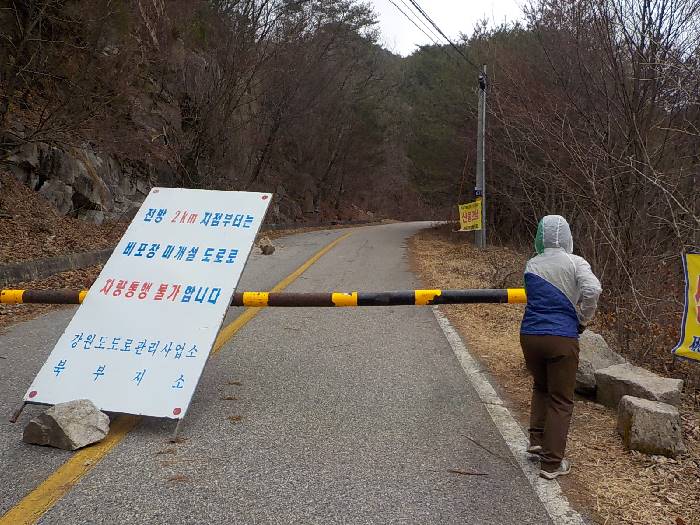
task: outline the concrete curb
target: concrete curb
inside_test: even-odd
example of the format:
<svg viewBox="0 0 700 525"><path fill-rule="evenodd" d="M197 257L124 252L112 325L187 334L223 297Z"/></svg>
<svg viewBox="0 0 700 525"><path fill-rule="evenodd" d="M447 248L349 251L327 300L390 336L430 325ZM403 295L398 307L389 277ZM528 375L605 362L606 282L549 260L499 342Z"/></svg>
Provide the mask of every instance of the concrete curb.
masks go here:
<svg viewBox="0 0 700 525"><path fill-rule="evenodd" d="M0 286L5 286L8 284L44 278L65 271L80 269L98 264L106 263L114 248L109 248L103 250L79 253L56 257L26 261L10 264L0 265Z"/></svg>

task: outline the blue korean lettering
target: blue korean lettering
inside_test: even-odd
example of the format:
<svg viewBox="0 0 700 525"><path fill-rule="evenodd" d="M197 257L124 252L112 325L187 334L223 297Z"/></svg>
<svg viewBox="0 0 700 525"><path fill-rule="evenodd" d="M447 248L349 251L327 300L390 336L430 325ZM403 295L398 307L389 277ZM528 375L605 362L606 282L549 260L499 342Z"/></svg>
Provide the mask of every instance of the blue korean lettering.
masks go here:
<svg viewBox="0 0 700 525"><path fill-rule="evenodd" d="M130 352L131 350L131 346L133 343L133 339L129 338L128 338L126 339L125 339L123 348L119 351L126 352Z"/></svg>
<svg viewBox="0 0 700 525"><path fill-rule="evenodd" d="M147 344L147 339L146 341L145 339L138 342L135 348L135 355L142 355L142 350L146 348Z"/></svg>
<svg viewBox="0 0 700 525"><path fill-rule="evenodd" d="M119 344L119 342L121 339L121 337L114 337L112 342L112 346L108 349L111 350L116 350Z"/></svg>
<svg viewBox="0 0 700 525"><path fill-rule="evenodd" d="M97 350L103 350L105 349L105 345L104 347L107 337L105 336L100 336L98 343L94 348Z"/></svg>
<svg viewBox="0 0 700 525"><path fill-rule="evenodd" d="M55 374L56 377L60 376L59 375L66 367L67 360L60 360L53 370Z"/></svg>
<svg viewBox="0 0 700 525"><path fill-rule="evenodd" d="M203 303L206 298L206 294L210 291L208 287L199 287L195 296L195 301L201 304Z"/></svg>
<svg viewBox="0 0 700 525"><path fill-rule="evenodd" d="M165 217L167 213L167 209L159 209L157 213L157 217L155 218L155 222L158 223L160 223Z"/></svg>
<svg viewBox="0 0 700 525"><path fill-rule="evenodd" d="M166 359L168 355L172 350L173 343L172 341L167 344L160 350L165 354Z"/></svg>
<svg viewBox="0 0 700 525"><path fill-rule="evenodd" d="M176 359L180 359L186 346L186 344L185 343L181 343L176 346L174 357Z"/></svg>
<svg viewBox="0 0 700 525"><path fill-rule="evenodd" d="M221 293L221 288L216 287L211 289L211 291L207 300L208 303L212 304L216 304Z"/></svg>
<svg viewBox="0 0 700 525"><path fill-rule="evenodd" d="M191 358L196 357L198 352L196 345L193 345L191 349L188 352L186 356L186 357Z"/></svg>
<svg viewBox="0 0 700 525"><path fill-rule="evenodd" d="M245 219L243 224L243 228L250 228L252 224L254 221L254 216L248 215L247 215Z"/></svg>
<svg viewBox="0 0 700 525"><path fill-rule="evenodd" d="M244 219L244 215L240 214L237 214L234 218L232 224L233 227L235 227L239 228L241 225Z"/></svg>
<svg viewBox="0 0 700 525"><path fill-rule="evenodd" d="M83 333L81 332L80 334L76 334L73 339L71 343L71 348L76 348L79 342L83 340Z"/></svg>
<svg viewBox="0 0 700 525"><path fill-rule="evenodd" d="M148 248L148 243L140 243L136 253L135 252L134 256L139 257L143 256L143 252Z"/></svg>
<svg viewBox="0 0 700 525"><path fill-rule="evenodd" d="M198 251L198 247L194 247L190 248L189 252L186 258L186 262L190 262L194 261L195 258Z"/></svg>
<svg viewBox="0 0 700 525"><path fill-rule="evenodd" d="M157 341L151 342L148 347L148 353L152 354L154 357L160 343L160 340Z"/></svg>
<svg viewBox="0 0 700 525"><path fill-rule="evenodd" d="M229 252L228 258L226 260L226 264L230 264L234 263L236 259L238 254L238 250L236 249L231 249Z"/></svg>
<svg viewBox="0 0 700 525"><path fill-rule="evenodd" d="M105 375L104 371L106 367L105 365L99 365L97 369L93 374L95 376L94 381L97 381L101 376Z"/></svg>
<svg viewBox="0 0 700 525"><path fill-rule="evenodd" d="M171 388L178 389L182 389L184 385L185 380L183 375L181 374L180 376L175 382L172 386Z"/></svg>
<svg viewBox="0 0 700 525"><path fill-rule="evenodd" d="M184 256L187 250L187 246L179 246L176 254L174 257L175 260L181 260Z"/></svg>
<svg viewBox="0 0 700 525"><path fill-rule="evenodd" d="M213 217L211 221L211 227L215 227L219 226L221 220L224 214L220 213L214 213Z"/></svg>
<svg viewBox="0 0 700 525"><path fill-rule="evenodd" d="M215 249L213 248L206 248L205 251L204 255L201 261L207 263L211 261L211 256L212 256Z"/></svg>
<svg viewBox="0 0 700 525"><path fill-rule="evenodd" d="M149 208L144 218L144 222L151 222L155 216L157 210L153 208Z"/></svg>
<svg viewBox="0 0 700 525"><path fill-rule="evenodd" d="M231 222L233 218L233 214L225 214L224 216L223 223L222 221L223 226L228 226Z"/></svg>
<svg viewBox="0 0 700 525"><path fill-rule="evenodd" d="M194 286L186 286L185 290L182 297L181 302L184 303L190 302L192 296L196 289Z"/></svg>
<svg viewBox="0 0 700 525"><path fill-rule="evenodd" d="M217 250L217 252L214 261L216 263L222 263L227 251L226 247L221 249Z"/></svg>
<svg viewBox="0 0 700 525"><path fill-rule="evenodd" d="M173 245L168 244L162 254L161 257L165 259L169 259L175 248L175 246Z"/></svg>
<svg viewBox="0 0 700 525"><path fill-rule="evenodd" d="M96 334L90 334L86 336L84 346L84 350L89 350L96 336Z"/></svg>
<svg viewBox="0 0 700 525"><path fill-rule="evenodd" d="M137 383L137 387L141 382L146 372L146 369L141 369L143 370L137 371L136 375L132 381L134 381Z"/></svg>
<svg viewBox="0 0 700 525"><path fill-rule="evenodd" d="M123 255L130 256L134 249L136 245L136 242L132 241L130 243L129 241L123 251Z"/></svg>
<svg viewBox="0 0 700 525"><path fill-rule="evenodd" d="M212 215L213 214L209 212L205 212L204 215L203 219L200 222L200 224L202 224L206 226L209 226L209 222L211 219Z"/></svg>
<svg viewBox="0 0 700 525"><path fill-rule="evenodd" d="M159 250L160 248L160 244L156 243L152 243L154 244L151 244L148 252L146 256L146 257L150 259L154 257Z"/></svg>

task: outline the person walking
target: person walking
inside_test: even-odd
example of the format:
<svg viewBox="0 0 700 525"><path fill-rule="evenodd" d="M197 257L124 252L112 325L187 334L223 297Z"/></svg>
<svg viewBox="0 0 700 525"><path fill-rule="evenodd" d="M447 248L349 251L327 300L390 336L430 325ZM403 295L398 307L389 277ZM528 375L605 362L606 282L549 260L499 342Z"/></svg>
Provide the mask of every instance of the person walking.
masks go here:
<svg viewBox="0 0 700 525"><path fill-rule="evenodd" d="M527 262L524 276L527 304L521 325L520 340L527 368L533 379L528 452L540 456L540 476L550 480L569 473L572 465L564 457L570 421L573 412L575 379L579 358L578 337L594 317L602 286L586 260L573 254L573 240L568 221L559 215L547 215L539 222L535 242L537 255Z"/></svg>

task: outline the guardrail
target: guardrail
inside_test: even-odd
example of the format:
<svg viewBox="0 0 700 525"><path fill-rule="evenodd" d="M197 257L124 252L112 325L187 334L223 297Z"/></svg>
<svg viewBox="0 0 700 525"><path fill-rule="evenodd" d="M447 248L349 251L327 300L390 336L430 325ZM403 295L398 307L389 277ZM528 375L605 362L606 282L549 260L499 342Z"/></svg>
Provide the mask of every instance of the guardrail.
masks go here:
<svg viewBox="0 0 700 525"><path fill-rule="evenodd" d="M260 307L345 307L368 306L391 306L408 305L421 306L447 304L476 304L499 303L522 304L526 303L525 289L519 288L510 289L443 289L375 292L332 292L318 293L246 292L234 293L231 306ZM3 289L0 293L0 304L81 304L88 293L88 290L25 290Z"/></svg>

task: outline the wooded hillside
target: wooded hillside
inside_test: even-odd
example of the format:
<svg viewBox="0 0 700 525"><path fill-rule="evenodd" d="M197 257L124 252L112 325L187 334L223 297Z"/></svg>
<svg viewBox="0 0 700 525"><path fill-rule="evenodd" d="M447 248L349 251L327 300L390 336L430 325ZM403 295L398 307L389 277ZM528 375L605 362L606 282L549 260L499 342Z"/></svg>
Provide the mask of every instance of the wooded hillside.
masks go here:
<svg viewBox="0 0 700 525"><path fill-rule="evenodd" d="M523 23L469 28L457 45L427 45L404 59L379 47L375 13L367 3L353 0L4 0L0 5L0 159L4 167L67 213L97 219L124 216L152 184L207 188L274 191L273 222L388 216L394 218L455 218L455 204L470 200L474 183L477 65L487 64L487 180L491 242L529 246L538 218L551 212L567 216L574 230L578 252L587 257L605 283L606 321L641 357L652 344L672 345L681 308L680 254L698 247L700 159L700 1L691 0L534 0L527 5Z"/></svg>

